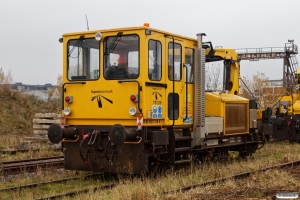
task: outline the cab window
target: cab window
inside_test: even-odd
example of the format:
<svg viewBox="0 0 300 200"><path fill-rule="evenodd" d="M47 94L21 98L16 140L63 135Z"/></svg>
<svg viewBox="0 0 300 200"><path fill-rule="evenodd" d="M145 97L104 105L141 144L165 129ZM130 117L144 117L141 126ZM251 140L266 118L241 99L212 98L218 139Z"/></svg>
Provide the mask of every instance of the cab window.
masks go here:
<svg viewBox="0 0 300 200"><path fill-rule="evenodd" d="M97 41L93 38L87 38L81 37L78 39L68 41L68 49L67 47L68 53L68 57L67 72L68 80L72 81L73 80L95 80L99 78L99 42Z"/></svg>
<svg viewBox="0 0 300 200"><path fill-rule="evenodd" d="M184 79L186 83L193 83L193 64L194 50L189 48L185 48L185 64L184 62L185 69L184 67L185 71Z"/></svg>
<svg viewBox="0 0 300 200"><path fill-rule="evenodd" d="M139 75L139 51L140 53L139 44L139 39L138 35L124 35L120 32L115 36L109 36L104 39L104 77L109 80L114 79L128 79L137 78Z"/></svg>
<svg viewBox="0 0 300 200"><path fill-rule="evenodd" d="M173 80L177 81L181 80L181 66L180 68L182 61L181 63L182 52L181 45L177 43L170 42L168 45L168 76L169 80ZM173 59L173 47L174 49L174 62ZM174 43L174 47L173 45ZM173 65L174 63L174 67Z"/></svg>
<svg viewBox="0 0 300 200"><path fill-rule="evenodd" d="M148 49L148 76L150 80L154 80L156 81L161 80L162 75L162 71L161 67L162 65L162 46L160 42L155 40L149 40Z"/></svg>

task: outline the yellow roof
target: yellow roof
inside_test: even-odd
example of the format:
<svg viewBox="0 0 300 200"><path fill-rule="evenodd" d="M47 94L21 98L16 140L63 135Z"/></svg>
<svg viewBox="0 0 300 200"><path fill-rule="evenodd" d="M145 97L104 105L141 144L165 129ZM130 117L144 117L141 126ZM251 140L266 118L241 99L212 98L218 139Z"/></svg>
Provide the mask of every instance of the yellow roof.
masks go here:
<svg viewBox="0 0 300 200"><path fill-rule="evenodd" d="M97 32L105 33L106 32L115 32L124 31L139 30L144 29L144 30L148 29L152 31L153 32L158 32L164 34L171 35L177 38L180 38L189 40L196 41L196 39L172 33L149 27L145 26L136 26L134 27L113 28L111 29L93 30L87 31L76 32L72 32L63 34L63 37L67 36L82 35L90 34L94 34ZM196 34L195 35L196 37Z"/></svg>

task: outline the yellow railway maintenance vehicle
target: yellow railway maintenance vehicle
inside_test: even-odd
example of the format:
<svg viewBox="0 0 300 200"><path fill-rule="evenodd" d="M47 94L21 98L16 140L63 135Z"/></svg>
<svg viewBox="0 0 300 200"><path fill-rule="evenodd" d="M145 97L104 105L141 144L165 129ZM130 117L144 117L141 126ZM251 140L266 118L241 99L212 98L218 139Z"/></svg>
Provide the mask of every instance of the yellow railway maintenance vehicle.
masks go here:
<svg viewBox="0 0 300 200"><path fill-rule="evenodd" d="M188 163L199 156L227 156L229 151L238 151L241 155L245 156L255 152L262 140L257 130L255 106L246 99L239 96L239 58L233 49L213 48L211 43L202 43L202 34L197 34L197 39L190 38L152 28L147 23L142 26L71 33L65 34L59 40L63 45L63 107L61 125L52 124L48 131L48 136L51 142L55 143L62 142L62 147L65 157L65 169L130 173L137 174L148 172L152 167ZM224 60L224 92L220 93L212 92L205 92L205 62L210 62Z"/></svg>

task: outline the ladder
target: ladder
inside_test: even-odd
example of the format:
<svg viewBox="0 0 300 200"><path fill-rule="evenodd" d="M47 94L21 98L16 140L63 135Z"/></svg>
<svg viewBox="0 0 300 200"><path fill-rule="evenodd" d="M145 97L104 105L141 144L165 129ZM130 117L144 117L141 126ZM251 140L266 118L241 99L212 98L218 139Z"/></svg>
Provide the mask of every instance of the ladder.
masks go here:
<svg viewBox="0 0 300 200"><path fill-rule="evenodd" d="M189 126L183 127L185 126L181 127L177 126L178 127L170 127L168 128L170 141L169 142L169 148L168 152L171 153L170 160L170 164L177 164L190 163L191 161L190 157L191 155L191 140L192 140L191 136L190 127Z"/></svg>
<svg viewBox="0 0 300 200"><path fill-rule="evenodd" d="M285 76L283 78L283 85L286 89L287 87L288 92L293 93L296 85L295 78L298 67L298 63L297 61L296 54L288 54L287 52L287 55L284 61L284 66L285 64L284 70L284 74Z"/></svg>

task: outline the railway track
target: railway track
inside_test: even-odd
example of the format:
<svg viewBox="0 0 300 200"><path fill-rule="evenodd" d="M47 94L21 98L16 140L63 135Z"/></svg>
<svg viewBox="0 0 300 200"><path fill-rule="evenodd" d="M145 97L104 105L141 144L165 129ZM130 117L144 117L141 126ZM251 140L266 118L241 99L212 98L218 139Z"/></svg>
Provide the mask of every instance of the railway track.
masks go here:
<svg viewBox="0 0 300 200"><path fill-rule="evenodd" d="M3 188L0 189L0 192L8 192L23 189L39 187L40 186L50 184L55 184L68 182L76 180L80 178L81 177L70 177L72 178L67 178L63 179L55 180L41 182L28 184L16 186L11 187ZM92 178L95 177L99 176L99 174L92 174L84 177L84 179Z"/></svg>
<svg viewBox="0 0 300 200"><path fill-rule="evenodd" d="M274 169L278 169L282 168L287 167L293 168L295 166L300 166L300 160L296 161L273 166L257 170L241 173L235 175L222 178L209 181L203 183L195 184L170 191L162 192L162 194L166 195L172 193L179 192L183 193L198 187L202 187L208 185L214 185L214 184L223 182L229 179L240 179L248 177L252 174L255 173L269 170ZM51 196L45 197L38 197L41 199L54 199L58 198L74 196L78 194L81 194L95 191L103 189L110 189L116 186L115 184L108 184L110 185L98 186L90 187L82 189L83 190L70 191L63 194L59 194ZM37 187L41 185L56 183L67 182L76 179L76 177L72 178L66 179L61 180L37 183L21 186L6 188L1 189L0 192L7 192L7 190L12 190L10 191L21 189ZM18 161L14 161L12 162L7 162L0 164L0 173L2 173L2 165L10 163L10 164L17 163L18 163ZM58 156L60 157L52 157L52 159L62 159L62 163L64 162L62 156ZM33 159L29 160L23 160L26 162L38 161L38 159ZM45 160L51 160L48 158L42 158L43 162L45 162ZM258 156L267 156L268 154ZM23 172L22 170L19 172Z"/></svg>
<svg viewBox="0 0 300 200"><path fill-rule="evenodd" d="M0 165L0 175L13 175L18 174L24 172L35 172L37 169L62 168L64 167L64 157L62 156L57 156L55 157L49 157L34 159L25 160L17 161L2 162Z"/></svg>
<svg viewBox="0 0 300 200"><path fill-rule="evenodd" d="M297 160L297 161L276 165L268 167L258 170L236 174L235 175L222 178L213 180L198 184L194 184L189 186L178 188L180 189L164 192L164 196L172 193L181 192L181 193L186 192L192 189L209 185L213 185L217 183L223 182L230 179L240 179L249 177L252 174L259 172L261 172L274 169L278 169L287 167L291 168L295 166L300 166L300 160ZM85 188L81 190L72 191L60 194L44 197L38 199L42 200L51 199L56 199L66 197L71 197L76 195L90 192L94 192L98 190L109 189L110 189L117 186L117 184L107 184L109 185L99 186L95 187Z"/></svg>
<svg viewBox="0 0 300 200"><path fill-rule="evenodd" d="M225 181L234 179L234 180L248 177L252 174L259 172L263 172L269 170L275 169L279 169L287 167L291 168L295 166L299 166L300 164L300 160L298 160L296 161L290 162L282 164L272 166L253 171L236 174L232 176L228 176L223 178L216 179L202 183L198 184L194 184L189 186L182 187L176 190L165 192L165 195L172 193L179 192L185 192L193 189L199 187L210 185L215 185L216 183L225 182Z"/></svg>
<svg viewBox="0 0 300 200"><path fill-rule="evenodd" d="M0 150L0 154L5 154L14 155L18 153L23 153L34 152L38 152L41 150L39 149L15 149L13 150ZM60 148L56 148L51 150L55 151L59 151L62 149Z"/></svg>
<svg viewBox="0 0 300 200"><path fill-rule="evenodd" d="M15 190L31 188L37 187L42 185L51 184L62 183L75 180L79 178L77 177L71 177L73 178L69 178L58 180L48 181L36 183L29 184L17 186L4 188L0 189L0 192L7 192Z"/></svg>

